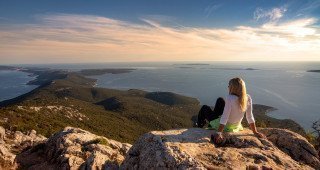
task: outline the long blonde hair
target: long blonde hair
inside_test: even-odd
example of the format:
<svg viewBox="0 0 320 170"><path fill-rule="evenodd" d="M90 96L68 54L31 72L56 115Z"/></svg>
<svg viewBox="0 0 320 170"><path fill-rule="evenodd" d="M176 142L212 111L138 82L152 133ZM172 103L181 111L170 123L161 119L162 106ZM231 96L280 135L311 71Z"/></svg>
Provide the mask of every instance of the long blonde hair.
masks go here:
<svg viewBox="0 0 320 170"><path fill-rule="evenodd" d="M240 106L241 111L244 112L246 111L247 107L248 98L247 95L245 82L240 78L236 77L237 78L232 78L229 82L229 94L232 94L238 96L238 99Z"/></svg>

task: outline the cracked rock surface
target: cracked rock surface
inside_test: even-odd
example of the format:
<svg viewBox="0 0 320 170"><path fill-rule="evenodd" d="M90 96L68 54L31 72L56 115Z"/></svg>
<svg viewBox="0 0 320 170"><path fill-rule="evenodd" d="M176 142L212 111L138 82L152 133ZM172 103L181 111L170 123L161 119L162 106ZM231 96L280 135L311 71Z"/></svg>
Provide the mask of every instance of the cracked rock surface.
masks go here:
<svg viewBox="0 0 320 170"><path fill-rule="evenodd" d="M22 169L44 169L48 170L52 169L118 169L131 145L130 144L122 143L96 135L82 129L70 127L66 127L63 131L58 132L48 139L48 141L23 152L17 156L17 162Z"/></svg>
<svg viewBox="0 0 320 170"><path fill-rule="evenodd" d="M27 133L23 133L6 130L0 127L0 169L44 169L48 170L59 169L155 169L263 169L320 169L320 165L319 158L315 149L305 138L298 134L285 129L267 128L260 129L258 130L266 135L268 139L260 139L254 136L251 131L247 129L237 133L225 133L226 142L224 146L216 146L210 142L210 136L215 131L196 128L171 130L163 131L154 131L144 134L137 140L133 146L129 144L119 142L99 136L78 128L68 127L47 139L33 131Z"/></svg>
<svg viewBox="0 0 320 170"><path fill-rule="evenodd" d="M261 132L268 136L268 139L259 139L253 135L251 131L247 129L237 133L230 133L226 134L227 142L225 146L221 147L216 146L210 142L210 135L214 132L210 130L195 128L185 129L162 131L155 131L144 134L138 140L129 151L121 167L123 169L269 169L320 169L320 163L313 146L306 141L306 139L299 135L290 131L281 129L261 129ZM285 140L281 138L286 138Z"/></svg>
<svg viewBox="0 0 320 170"><path fill-rule="evenodd" d="M0 126L0 169L17 169L16 157L16 153L18 153L22 151L27 149L46 141L47 138L41 135L38 135L36 131L33 130L28 132L25 134L19 131L13 131L7 130Z"/></svg>

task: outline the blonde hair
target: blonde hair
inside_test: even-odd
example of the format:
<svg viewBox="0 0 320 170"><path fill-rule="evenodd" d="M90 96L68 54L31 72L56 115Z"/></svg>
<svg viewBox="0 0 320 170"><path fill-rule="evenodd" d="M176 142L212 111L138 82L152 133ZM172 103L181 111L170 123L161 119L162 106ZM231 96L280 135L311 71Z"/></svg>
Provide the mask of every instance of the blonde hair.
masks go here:
<svg viewBox="0 0 320 170"><path fill-rule="evenodd" d="M240 78L236 77L237 78L232 78L229 82L229 94L232 94L238 96L238 99L241 111L244 112L246 111L247 107L248 98L247 95L245 82Z"/></svg>

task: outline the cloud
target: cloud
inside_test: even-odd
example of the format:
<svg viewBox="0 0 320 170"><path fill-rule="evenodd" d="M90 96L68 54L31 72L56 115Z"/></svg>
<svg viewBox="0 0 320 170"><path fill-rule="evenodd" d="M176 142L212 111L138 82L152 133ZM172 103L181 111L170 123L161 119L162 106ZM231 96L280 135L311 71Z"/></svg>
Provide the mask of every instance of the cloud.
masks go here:
<svg viewBox="0 0 320 170"><path fill-rule="evenodd" d="M206 16L206 18L211 17L209 16L213 13L212 12L218 9L223 5L220 4L212 4L208 5L205 9L204 12Z"/></svg>
<svg viewBox="0 0 320 170"><path fill-rule="evenodd" d="M264 24L260 27L255 28L242 26L238 27L240 29L253 31L257 33L271 34L276 35L280 35L289 39L306 37L307 36L314 36L315 38L319 38L317 32L318 29L312 26L317 22L317 19L313 18L302 18L304 19L299 19L279 24L280 23L269 22Z"/></svg>
<svg viewBox="0 0 320 170"><path fill-rule="evenodd" d="M314 1L310 1L302 5L301 8L299 8L298 12L297 10L298 15L305 15L316 10L319 10L320 6L320 0L312 0Z"/></svg>
<svg viewBox="0 0 320 170"><path fill-rule="evenodd" d="M295 60L320 60L320 39L319 28L312 26L318 21L314 18L306 18L280 23L268 22L256 27L248 26L238 26L233 28L227 29L192 27L187 27L179 25L164 25L160 22L151 18L142 18L140 23L136 23L98 16L86 15L56 14L52 15L42 15L37 16L37 22L33 24L25 24L0 26L0 57L2 63L53 63L78 62L143 61L217 61L221 60L226 61L254 61Z"/></svg>
<svg viewBox="0 0 320 170"><path fill-rule="evenodd" d="M267 19L268 21L275 22L279 20L279 19L283 17L284 13L288 10L284 7L279 7L281 8L273 8L269 10L265 10L261 8L257 8L254 13L254 19L258 21L259 20L263 19Z"/></svg>

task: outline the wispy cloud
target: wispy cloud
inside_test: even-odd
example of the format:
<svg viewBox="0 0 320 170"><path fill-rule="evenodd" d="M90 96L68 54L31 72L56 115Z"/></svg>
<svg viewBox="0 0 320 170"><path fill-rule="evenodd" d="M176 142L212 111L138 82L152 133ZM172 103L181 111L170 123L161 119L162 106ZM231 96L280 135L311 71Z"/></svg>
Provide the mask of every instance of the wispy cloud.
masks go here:
<svg viewBox="0 0 320 170"><path fill-rule="evenodd" d="M213 13L212 12L218 9L223 5L221 4L213 4L215 3L208 5L205 9L204 11L206 18L211 17L209 16Z"/></svg>
<svg viewBox="0 0 320 170"><path fill-rule="evenodd" d="M263 19L267 19L270 22L275 22L279 20L279 19L283 17L284 13L288 10L287 9L286 7L281 7L279 8L274 8L267 10L265 10L261 8L257 8L254 13L254 19L258 21L259 20Z"/></svg>
<svg viewBox="0 0 320 170"><path fill-rule="evenodd" d="M319 10L320 8L320 0L312 0L314 1L309 1L309 2L301 6L298 11L297 10L298 15L304 15L314 11L315 10Z"/></svg>
<svg viewBox="0 0 320 170"><path fill-rule="evenodd" d="M309 36L313 36L314 38L318 38L319 34L317 34L318 29L312 26L316 23L317 19L313 18L302 18L304 19L299 19L287 22L282 23L268 22L259 27L253 27L239 26L238 28L240 29L253 31L257 33L271 34L274 35L285 37L289 38L287 39L302 38L308 39L311 37L305 38L305 37Z"/></svg>
<svg viewBox="0 0 320 170"><path fill-rule="evenodd" d="M316 22L316 18L305 18L282 23L276 22L268 22L256 27L248 26L238 26L234 28L226 29L206 28L178 26L165 26L157 20L146 18L141 19L141 23L135 23L98 16L86 15L55 14L49 15L36 16L39 20L37 24L9 25L0 28L0 57L2 63L17 62L31 63L38 62L97 62L120 61L165 61L230 60L319 60L320 52L320 38L319 29L312 25Z"/></svg>

